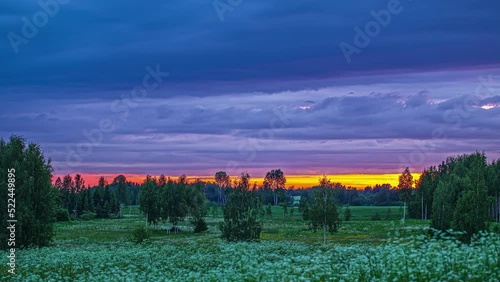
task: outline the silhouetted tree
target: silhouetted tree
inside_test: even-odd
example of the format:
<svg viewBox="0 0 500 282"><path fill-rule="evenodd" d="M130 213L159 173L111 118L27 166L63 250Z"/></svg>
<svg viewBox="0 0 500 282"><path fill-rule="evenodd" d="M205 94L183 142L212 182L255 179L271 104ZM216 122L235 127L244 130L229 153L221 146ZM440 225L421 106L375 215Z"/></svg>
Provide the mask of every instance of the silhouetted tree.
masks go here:
<svg viewBox="0 0 500 282"><path fill-rule="evenodd" d="M223 192L230 184L230 178L227 174L227 173L223 171L220 171L215 174L215 181L218 187L218 205L220 206L225 203L225 197Z"/></svg>
<svg viewBox="0 0 500 282"><path fill-rule="evenodd" d="M282 169L275 169L277 170L272 170L266 174L264 181L264 186L266 186L270 188L273 192L274 200L275 207L278 203L278 199L277 190L286 188L285 187L286 181L284 174L281 170Z"/></svg>
<svg viewBox="0 0 500 282"><path fill-rule="evenodd" d="M413 177L410 172L409 168L407 167L399 177L399 182L398 187L400 195L401 198L404 203L403 217L403 221L405 221L406 217L406 209L407 203L411 198L414 181L413 183Z"/></svg>
<svg viewBox="0 0 500 282"><path fill-rule="evenodd" d="M127 186L126 177L122 175L119 175L114 179L113 184L116 184L116 199L119 205L120 204L127 204L128 200L127 193Z"/></svg>

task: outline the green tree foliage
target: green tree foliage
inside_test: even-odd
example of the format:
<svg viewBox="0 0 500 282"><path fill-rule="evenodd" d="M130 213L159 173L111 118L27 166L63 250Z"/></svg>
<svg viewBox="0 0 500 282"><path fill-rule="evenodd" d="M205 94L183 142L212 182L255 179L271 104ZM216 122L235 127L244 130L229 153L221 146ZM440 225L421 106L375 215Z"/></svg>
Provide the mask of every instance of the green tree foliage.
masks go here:
<svg viewBox="0 0 500 282"><path fill-rule="evenodd" d="M249 189L249 180L250 176L246 173L242 173L240 180L229 196L229 198L223 208L224 220L219 227L222 233L222 237L228 241L250 241L259 240L262 227L262 223L258 221L258 214L261 208L261 201L259 197Z"/></svg>
<svg viewBox="0 0 500 282"><path fill-rule="evenodd" d="M104 201L102 212L103 212L103 216L104 218L108 218L112 208L111 201L111 195L109 185L106 185L103 195L103 203Z"/></svg>
<svg viewBox="0 0 500 282"><path fill-rule="evenodd" d="M94 188L82 186L78 193L74 192L74 196L76 200L76 218L81 218L82 213L95 213L97 218L107 218L113 215L118 215L121 210L121 204L118 200L119 195L118 190L121 180L119 175L113 182L112 186L108 184L104 177L100 177L98 186ZM72 181L72 176L67 175L64 182L56 180L55 187L57 187L60 192L62 199L64 194L68 191L67 186L71 185ZM76 183L80 182L84 183L84 179L76 175L72 185L75 186L75 192L78 185ZM74 217L74 209L68 208ZM73 198L73 193L69 192L69 198ZM62 200L61 204L64 208L63 202ZM128 188L125 182L125 188ZM133 194L132 190L128 191Z"/></svg>
<svg viewBox="0 0 500 282"><path fill-rule="evenodd" d="M116 200L118 203L118 205L123 204L125 205L128 204L127 189L127 184L126 177L123 175L119 175L113 180L113 184L117 185L116 186Z"/></svg>
<svg viewBox="0 0 500 282"><path fill-rule="evenodd" d="M489 177L491 177L491 168L488 167L486 156L482 153L477 152L470 155L463 155L456 157L450 157L439 166L432 184L437 186L433 194L432 211L432 227L441 230L447 230L450 228L460 231L465 231L463 238L466 241L470 240L471 236L481 230L487 229L491 204L493 202L494 188L487 185L493 185Z"/></svg>
<svg viewBox="0 0 500 282"><path fill-rule="evenodd" d="M74 178L74 190L76 194L80 193L84 188L85 190L85 182L83 178L80 174L76 174Z"/></svg>
<svg viewBox="0 0 500 282"><path fill-rule="evenodd" d="M61 197L62 207L66 208L70 214L74 214L74 210L76 209L76 198L75 187L73 179L71 175L65 175L62 182Z"/></svg>
<svg viewBox="0 0 500 282"><path fill-rule="evenodd" d="M139 197L140 210L146 215L146 230L148 230L150 224L155 224L159 221L160 217L160 212L161 212L159 200L159 190L154 179L153 179L148 175L146 179L142 185L140 190Z"/></svg>
<svg viewBox="0 0 500 282"><path fill-rule="evenodd" d="M92 194L94 209L95 212L98 218L102 217L103 213L103 211L102 213L103 207L102 208L103 203L101 195L102 194L104 190L104 186L108 184L106 182L103 176L99 180L99 187L95 188Z"/></svg>
<svg viewBox="0 0 500 282"><path fill-rule="evenodd" d="M57 201L58 197L57 190L51 187L52 168L49 161L46 161L38 145L31 143L27 146L25 139L17 136L11 136L8 142L0 139L0 248L4 249L12 247L47 246L50 242L54 235L53 226L57 209ZM8 212L8 199L13 191L15 195L15 232L16 235L15 246L9 245L7 239L10 235L8 219L12 219ZM9 172L15 174L15 190L9 190L8 184Z"/></svg>
<svg viewBox="0 0 500 282"><path fill-rule="evenodd" d="M437 187L437 183L436 178L438 174L437 170L435 166L432 166L424 170L419 179L416 183L416 188L414 200L411 204L410 212L410 216L414 218L429 219L432 207L434 193Z"/></svg>
<svg viewBox="0 0 500 282"><path fill-rule="evenodd" d="M265 178L264 179L264 185L265 187L269 187L273 192L274 200L274 206L278 205L278 193L279 191L284 189L285 188L286 180L285 176L282 170L280 169L275 169L277 170L272 170L266 174Z"/></svg>
<svg viewBox="0 0 500 282"><path fill-rule="evenodd" d="M327 229L331 234L337 231L340 224L339 211L338 213L334 195L334 190L330 180L325 174L319 181L319 187L314 190L309 209L308 215L313 231L315 232L319 229L323 229L324 239L324 244L326 244L326 235Z"/></svg>
<svg viewBox="0 0 500 282"><path fill-rule="evenodd" d="M187 216L189 212L189 206L187 194L187 185L185 176L180 176L177 183L172 182L174 181L169 181L162 192L162 215L163 219L171 222L175 226Z"/></svg>
<svg viewBox="0 0 500 282"><path fill-rule="evenodd" d="M188 185L186 175L179 176L177 183L168 178L168 179L162 175L158 180L147 175L146 180L140 188L139 197L140 209L146 216L148 224L146 226L150 223L155 224L162 220L171 222L174 225L173 230L178 230L177 225L188 216L191 224L193 224L195 233L201 232L208 229L205 219L209 208L209 204L207 200L203 189L205 184L198 179L193 185Z"/></svg>
<svg viewBox="0 0 500 282"><path fill-rule="evenodd" d="M91 192L90 189L84 189L78 194L77 215L78 217L85 212L93 212L93 204L91 196Z"/></svg>
<svg viewBox="0 0 500 282"><path fill-rule="evenodd" d="M413 177L408 167L407 167L399 177L398 190L400 194L401 199L404 203L403 216L403 221L406 220L406 208L408 201L410 201L412 196L413 184L414 184Z"/></svg>
<svg viewBox="0 0 500 282"><path fill-rule="evenodd" d="M204 231L208 229L208 227L206 223L205 218L207 214L209 205L205 195L203 192L203 183L198 180L195 184L190 187L188 191L188 197L190 220L191 224L193 224L195 233L199 233Z"/></svg>
<svg viewBox="0 0 500 282"><path fill-rule="evenodd" d="M492 162L490 166L488 166L486 179L487 179L488 194L492 197L491 205L489 214L494 221L500 222L500 159Z"/></svg>

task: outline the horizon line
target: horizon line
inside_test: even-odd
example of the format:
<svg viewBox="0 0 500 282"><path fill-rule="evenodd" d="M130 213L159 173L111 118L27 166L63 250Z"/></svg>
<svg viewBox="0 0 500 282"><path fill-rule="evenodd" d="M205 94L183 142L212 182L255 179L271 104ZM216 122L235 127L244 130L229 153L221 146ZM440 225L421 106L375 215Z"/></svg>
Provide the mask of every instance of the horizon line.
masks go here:
<svg viewBox="0 0 500 282"><path fill-rule="evenodd" d="M388 184L394 187L398 184L400 173L346 173L342 174L293 174L285 175L287 182L284 188L292 188L296 189L313 187L317 185L319 178L325 175L330 179L332 183L339 183L346 187L352 187L358 189L378 185ZM127 182L132 182L141 184L146 178L146 174L102 174L78 173L83 177L86 185L96 186L100 177L104 177L109 184L113 183L114 178L120 175L124 175L127 179ZM186 180L191 181L198 179L205 182L215 182L214 176L200 175L186 175ZM250 182L253 186L254 183L262 184L265 177L250 177ZM53 182L59 177L62 179L66 174L53 174ZM414 180L417 180L422 173L412 173ZM176 180L179 176L164 175L166 177ZM238 179L239 175L229 175L232 180ZM162 175L150 175L153 177L159 178Z"/></svg>

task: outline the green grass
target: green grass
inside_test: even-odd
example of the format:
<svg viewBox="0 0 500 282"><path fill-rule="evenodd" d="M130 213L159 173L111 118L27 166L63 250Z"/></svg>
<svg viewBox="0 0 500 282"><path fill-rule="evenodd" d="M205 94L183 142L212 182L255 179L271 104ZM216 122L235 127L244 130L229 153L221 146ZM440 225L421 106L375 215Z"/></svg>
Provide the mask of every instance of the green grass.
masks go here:
<svg viewBox="0 0 500 282"><path fill-rule="evenodd" d="M351 220L355 221L358 220L371 220L371 217L377 213L378 213L382 220L386 219L388 214L390 220L400 220L403 215L403 208L399 206L349 206L352 215ZM346 208L343 208L341 214L343 219L343 212ZM387 211L390 210L390 213Z"/></svg>
<svg viewBox="0 0 500 282"><path fill-rule="evenodd" d="M328 233L327 241L340 244L361 243L381 243L398 231L401 236L416 234L429 223L425 221L415 220L407 220L404 225L400 220L400 207L395 206L389 207L362 207L350 206L352 216L350 221L342 221L339 231L333 234ZM140 212L138 206L124 207L122 219L100 219L85 221L57 222L55 226L55 244L94 243L106 243L121 242L129 240L132 232L135 228L145 227L145 218ZM302 220L302 214L294 206L294 215L290 216L290 206L284 219L282 207L272 206L272 217L263 216L263 223L262 240L281 240L296 241L313 244L321 244L323 240L322 232L312 232L308 227L308 223ZM172 224L163 222L151 227L152 233L151 240L159 242L169 242L185 237L189 238L203 236L214 238L219 236L218 224L222 221L222 209L218 208L215 218L210 210L206 219L210 230L202 234L194 234L191 226L187 220L180 223L181 232L169 235L166 231ZM372 221L371 216L378 212L382 221ZM385 220L387 209L391 210L390 220ZM342 220L344 208L340 211Z"/></svg>

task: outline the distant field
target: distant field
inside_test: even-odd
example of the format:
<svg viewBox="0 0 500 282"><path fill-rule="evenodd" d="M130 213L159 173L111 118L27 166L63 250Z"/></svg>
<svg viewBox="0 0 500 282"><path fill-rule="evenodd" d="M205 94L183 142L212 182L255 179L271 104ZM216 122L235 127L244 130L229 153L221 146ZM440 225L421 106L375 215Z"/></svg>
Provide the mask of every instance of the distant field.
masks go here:
<svg viewBox="0 0 500 282"><path fill-rule="evenodd" d="M397 206L349 206L352 215L351 220L371 220L371 217L377 212L383 220L386 219L388 208L390 211L390 220L397 220L402 219L403 207ZM123 210L124 217L132 216L133 217L142 216L139 210L139 206L126 206ZM272 206L272 218L280 219L283 215L283 211L282 207L276 206ZM301 215L298 211L298 207L295 207L293 219L301 219ZM345 207L341 207L340 210L341 217L343 220ZM219 208L217 213L218 217L222 217L222 210ZM212 212L210 209L208 217L212 217ZM288 214L290 211L291 207L288 207Z"/></svg>
<svg viewBox="0 0 500 282"><path fill-rule="evenodd" d="M363 238L369 241L375 241L387 238L387 232L392 230L394 226L398 226L402 217L402 207L396 206L383 207L375 206L350 206L351 214L351 221L347 222L343 221L339 233L330 236L338 240L352 242ZM97 229L91 227L96 225L103 220L88 221L90 222L81 221L57 224L56 239L74 238L81 236L80 232L75 233L73 230L80 230L86 234L91 234L90 240L98 240L102 239L111 240L116 237L127 236L129 231L137 227L145 226L144 216L140 212L138 206L129 206L124 208L123 212L124 218L117 220L108 220L104 227ZM263 218L265 223L263 231L263 238L272 239L284 239L304 241L309 243L315 240L322 242L322 234L315 234L308 229L307 223L302 220L302 215L295 206L294 211L292 216L290 216L290 206L284 220L283 217L283 208L278 206L272 206L272 216ZM219 208L215 217L210 208L207 218L210 228L209 232L214 232L218 234L217 223L222 220L222 209ZM427 226L428 222L416 220L407 220L407 226ZM371 220L372 216L378 213L381 218L380 222ZM185 235L190 236L191 232L191 228L187 223L183 223L185 229L189 231ZM166 235L162 230L152 231L160 237ZM344 220L345 207L340 210L341 219ZM169 223L163 223L158 229L166 229ZM390 213L386 212L390 209Z"/></svg>
<svg viewBox="0 0 500 282"><path fill-rule="evenodd" d="M145 226L145 220L136 205L123 210L124 217L120 219L62 222L56 223L54 247L18 251L17 274L12 281L38 281L50 279L72 281L169 281L173 280L188 281L295 281L299 280L318 281L361 281L376 280L383 281L472 280L479 281L500 279L500 237L496 234L481 245L473 246L460 245L452 241L437 241L423 244L421 235L430 222L417 220L408 220L403 224L400 219L400 207L350 207L353 220L341 224L340 230L334 234L328 234L326 247L321 246L323 241L322 232L315 233L310 230L295 207L292 218L288 212L284 219L281 207L272 207L272 217L265 217L260 243L228 243L219 238L218 223L223 219L220 208L214 217L211 210L207 219L209 230L202 234L194 234L187 221L180 224L181 232L177 234L167 234L166 229L171 224L163 223L153 228L150 244L136 245L130 242L132 229ZM0 281L5 280L6 266L0 265ZM378 212L382 220L372 221L371 216ZM384 220L388 208L392 219Z"/></svg>
<svg viewBox="0 0 500 282"><path fill-rule="evenodd" d="M338 233L328 235L328 240L338 243L365 242L377 242L388 238L388 233L394 232L395 228L401 225L399 214L400 207L350 207L352 215L352 220L347 222L343 221ZM60 242L77 239L86 242L93 242L123 240L127 240L134 228L146 226L144 217L139 211L138 206L125 207L123 211L124 218L116 219L85 221L61 222L56 224L56 240ZM263 217L264 225L261 239L278 240L283 239L308 243L322 243L322 232L315 233L308 229L307 223L302 220L302 215L298 212L298 208L294 208L293 216L289 216L291 207L283 220L283 208L272 206L272 217ZM192 227L185 221L181 226L183 232L175 235L167 234L165 230L171 225L167 223L162 223L153 230L155 240L169 239L173 236L181 237L199 236L192 233ZM218 222L222 221L222 210L218 209L215 217L210 209L207 219L209 227L208 234L215 236L219 235ZM411 234L416 227L421 228L427 226L429 222L414 220L407 220L407 224L399 229ZM381 217L382 221L372 221L371 216L378 212ZM391 210L391 220L384 220L388 208ZM342 219L344 209L340 212Z"/></svg>

